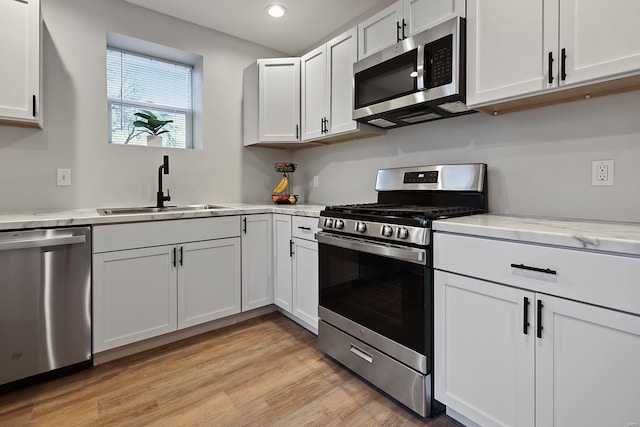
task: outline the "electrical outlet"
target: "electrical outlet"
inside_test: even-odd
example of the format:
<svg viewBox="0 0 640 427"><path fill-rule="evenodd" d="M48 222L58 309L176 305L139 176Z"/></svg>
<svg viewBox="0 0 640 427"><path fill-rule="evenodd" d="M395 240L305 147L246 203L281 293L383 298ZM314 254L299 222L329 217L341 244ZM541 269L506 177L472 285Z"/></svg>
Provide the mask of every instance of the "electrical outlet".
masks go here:
<svg viewBox="0 0 640 427"><path fill-rule="evenodd" d="M318 177L317 175L313 177L313 186L314 188L318 188L319 186L319 175Z"/></svg>
<svg viewBox="0 0 640 427"><path fill-rule="evenodd" d="M614 160L597 160L592 162L592 186L614 186Z"/></svg>
<svg viewBox="0 0 640 427"><path fill-rule="evenodd" d="M56 180L56 185L59 186L71 186L71 170L69 169L57 169Z"/></svg>

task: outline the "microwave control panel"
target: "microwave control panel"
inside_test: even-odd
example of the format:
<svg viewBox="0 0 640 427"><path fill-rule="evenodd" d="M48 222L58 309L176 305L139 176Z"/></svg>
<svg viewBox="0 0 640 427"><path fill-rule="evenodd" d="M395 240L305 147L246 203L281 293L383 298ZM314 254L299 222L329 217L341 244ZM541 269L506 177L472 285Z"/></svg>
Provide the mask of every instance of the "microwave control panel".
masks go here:
<svg viewBox="0 0 640 427"><path fill-rule="evenodd" d="M448 84L453 81L453 35L449 35L427 44L425 50L425 62L426 66L425 75L425 86L430 89Z"/></svg>

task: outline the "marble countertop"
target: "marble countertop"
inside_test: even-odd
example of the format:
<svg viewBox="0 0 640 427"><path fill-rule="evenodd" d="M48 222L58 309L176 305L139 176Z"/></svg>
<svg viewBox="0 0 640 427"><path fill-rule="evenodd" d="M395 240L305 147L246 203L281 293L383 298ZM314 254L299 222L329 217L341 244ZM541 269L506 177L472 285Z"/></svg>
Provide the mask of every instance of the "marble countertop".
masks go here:
<svg viewBox="0 0 640 427"><path fill-rule="evenodd" d="M440 232L450 232L485 237L496 238L593 250L606 252L630 254L640 256L640 223L632 223L544 218L487 214L477 215L433 221L433 230Z"/></svg>
<svg viewBox="0 0 640 427"><path fill-rule="evenodd" d="M236 215L268 213L278 213L301 216L318 217L321 210L324 209L324 205L299 204L295 205L288 205L221 203L215 204L223 207L218 209L175 212L144 213L121 215L108 215L102 216L98 214L96 209L82 209L62 211L50 211L0 214L0 230L13 230L31 228L56 227L78 225L92 225L165 220L210 217Z"/></svg>

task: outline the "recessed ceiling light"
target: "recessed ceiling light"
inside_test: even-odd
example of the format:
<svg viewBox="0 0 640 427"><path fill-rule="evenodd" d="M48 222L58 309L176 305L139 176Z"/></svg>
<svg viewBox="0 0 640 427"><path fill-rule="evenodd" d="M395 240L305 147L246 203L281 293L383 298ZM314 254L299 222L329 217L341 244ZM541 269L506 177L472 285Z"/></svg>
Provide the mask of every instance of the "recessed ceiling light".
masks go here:
<svg viewBox="0 0 640 427"><path fill-rule="evenodd" d="M271 5L266 8L267 13L271 16L275 18L279 18L284 16L286 14L287 10L283 6L279 5Z"/></svg>

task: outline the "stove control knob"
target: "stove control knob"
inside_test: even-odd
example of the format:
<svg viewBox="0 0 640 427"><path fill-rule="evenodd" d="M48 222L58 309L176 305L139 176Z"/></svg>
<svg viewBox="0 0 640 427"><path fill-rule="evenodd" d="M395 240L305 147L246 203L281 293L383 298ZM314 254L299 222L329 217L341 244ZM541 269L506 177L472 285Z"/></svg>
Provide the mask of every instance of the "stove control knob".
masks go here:
<svg viewBox="0 0 640 427"><path fill-rule="evenodd" d="M333 219L327 218L325 218L324 222L324 226L328 228L332 228L333 226Z"/></svg>
<svg viewBox="0 0 640 427"><path fill-rule="evenodd" d="M407 228L401 227L397 229L397 238L402 239L407 239L409 235L409 232Z"/></svg>
<svg viewBox="0 0 640 427"><path fill-rule="evenodd" d="M391 226L385 225L384 225L381 230L381 235L387 237L391 237L393 234L393 229Z"/></svg>
<svg viewBox="0 0 640 427"><path fill-rule="evenodd" d="M355 230L358 232L363 233L367 230L367 226L366 223L361 222L357 222L359 223L356 223Z"/></svg>
<svg viewBox="0 0 640 427"><path fill-rule="evenodd" d="M337 219L339 220L335 220L334 227L337 229L344 229L344 222L345 221Z"/></svg>

